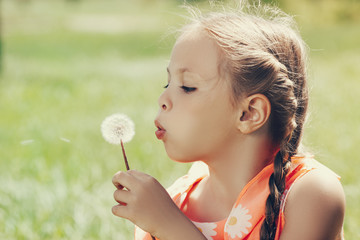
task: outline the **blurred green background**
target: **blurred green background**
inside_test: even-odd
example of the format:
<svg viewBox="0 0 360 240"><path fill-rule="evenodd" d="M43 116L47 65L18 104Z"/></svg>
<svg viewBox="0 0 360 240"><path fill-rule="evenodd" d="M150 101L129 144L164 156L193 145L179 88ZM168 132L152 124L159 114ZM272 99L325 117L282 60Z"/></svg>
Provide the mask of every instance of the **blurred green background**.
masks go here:
<svg viewBox="0 0 360 240"><path fill-rule="evenodd" d="M114 205L111 178L116 171L124 168L120 147L105 143L100 132L100 124L105 117L116 112L127 113L136 123L136 134L132 142L125 144L131 168L144 171L156 177L165 187L186 171L189 166L175 163L168 159L161 143L155 139L153 120L157 112L157 99L167 81L166 68L172 45L175 39L172 33L185 20L178 15L185 14L179 6L182 1L158 0L52 0L1 0L2 71L0 81L0 239L132 239L133 227L129 222L112 216L110 208ZM344 228L346 239L360 239L360 186L358 148L360 141L360 106L358 98L360 91L360 0L323 0L309 1L283 0L277 2L285 11L295 16L303 37L310 49L310 61L311 113L305 132L305 143L322 163L327 165L341 176L347 199L347 208ZM208 6L207 2L191 1L195 4Z"/></svg>

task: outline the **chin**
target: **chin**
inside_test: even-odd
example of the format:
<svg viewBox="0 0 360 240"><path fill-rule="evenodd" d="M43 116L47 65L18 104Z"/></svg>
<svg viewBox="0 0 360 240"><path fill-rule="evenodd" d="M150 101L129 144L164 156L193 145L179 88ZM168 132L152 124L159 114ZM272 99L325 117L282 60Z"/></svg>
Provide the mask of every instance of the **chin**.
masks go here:
<svg viewBox="0 0 360 240"><path fill-rule="evenodd" d="M176 158L169 158L172 160L179 163L191 163L197 161L195 160L184 159Z"/></svg>
<svg viewBox="0 0 360 240"><path fill-rule="evenodd" d="M168 155L170 159L176 162L183 163L190 163L201 160L198 158L184 154L177 153L177 154L173 152L167 151L167 155Z"/></svg>
<svg viewBox="0 0 360 240"><path fill-rule="evenodd" d="M175 144L167 144L165 141L164 146L167 154L170 159L176 162L183 163L189 163L197 161L203 159L198 156L199 155L193 154L187 154L191 152L193 153L194 151L193 147L192 149L180 148L173 145Z"/></svg>

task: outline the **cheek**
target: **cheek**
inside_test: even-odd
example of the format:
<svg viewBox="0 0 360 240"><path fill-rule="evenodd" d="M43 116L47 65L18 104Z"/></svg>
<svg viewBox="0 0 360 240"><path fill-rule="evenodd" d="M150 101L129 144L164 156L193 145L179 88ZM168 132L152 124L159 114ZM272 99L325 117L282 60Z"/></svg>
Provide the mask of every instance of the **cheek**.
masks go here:
<svg viewBox="0 0 360 240"><path fill-rule="evenodd" d="M231 127L233 123L234 116L234 112L227 102L221 101L209 97L200 100L202 101L193 101L190 103L184 104L185 107L178 108L176 113L173 116L173 121L175 124L176 133L182 140L191 142L198 141L203 141L207 142L212 139L208 138L220 137L223 133L223 132L227 132L227 128ZM199 102L202 104L197 104Z"/></svg>
<svg viewBox="0 0 360 240"><path fill-rule="evenodd" d="M195 116L183 115L177 119L174 114L174 119L171 132L170 131L167 139L164 144L166 151L170 158L176 161L185 162L190 162L198 160L201 158L202 149L204 145L203 143L206 138L206 134L204 134L204 127L201 120Z"/></svg>
<svg viewBox="0 0 360 240"><path fill-rule="evenodd" d="M225 143L233 126L232 125L233 113L229 107L229 105L222 101L212 99L208 97L199 101L194 99L190 102L182 101L181 105L174 106L167 122L171 124L168 141L165 144L166 150L170 158L176 161L187 162L198 160L204 158L218 146L220 146Z"/></svg>
<svg viewBox="0 0 360 240"><path fill-rule="evenodd" d="M203 118L198 115L187 118L180 118L178 126L173 132L169 139L169 142L165 144L166 150L170 158L179 161L185 161L187 162L199 160L205 157L211 150L216 144L219 137L219 128L214 130L214 125L207 118Z"/></svg>

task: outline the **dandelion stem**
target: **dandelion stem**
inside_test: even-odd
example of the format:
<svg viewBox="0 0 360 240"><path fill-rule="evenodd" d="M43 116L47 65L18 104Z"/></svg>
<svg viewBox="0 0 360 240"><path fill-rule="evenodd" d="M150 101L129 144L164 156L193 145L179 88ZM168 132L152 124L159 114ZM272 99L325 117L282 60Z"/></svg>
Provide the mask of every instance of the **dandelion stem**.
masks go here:
<svg viewBox="0 0 360 240"><path fill-rule="evenodd" d="M124 144L123 146L123 142L124 141L120 140L123 154L124 159L127 171L130 170L129 163L128 165L127 157L125 151ZM151 235L152 240L156 240L156 238L152 236Z"/></svg>
<svg viewBox="0 0 360 240"><path fill-rule="evenodd" d="M129 164L128 163L127 158L124 147L123 142L121 139L121 143L122 151L126 167L127 170L130 170Z"/></svg>

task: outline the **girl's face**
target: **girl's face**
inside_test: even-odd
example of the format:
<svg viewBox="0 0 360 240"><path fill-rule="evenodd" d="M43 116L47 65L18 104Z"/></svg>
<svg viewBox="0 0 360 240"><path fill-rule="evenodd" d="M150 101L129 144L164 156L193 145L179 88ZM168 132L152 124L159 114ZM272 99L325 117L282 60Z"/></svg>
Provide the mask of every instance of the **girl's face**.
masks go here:
<svg viewBox="0 0 360 240"><path fill-rule="evenodd" d="M154 124L159 128L156 134L159 139L163 140L166 150L170 158L177 161L188 162L199 160L205 161L212 158L217 157L230 146L235 137L238 136L239 132L235 124L239 114L233 106L231 102L231 92L229 80L221 79L219 72L219 51L217 46L213 40L209 38L203 33L192 31L191 34L186 34L180 37L174 46L168 68L168 83L165 90L161 95L159 99L159 112Z"/></svg>

